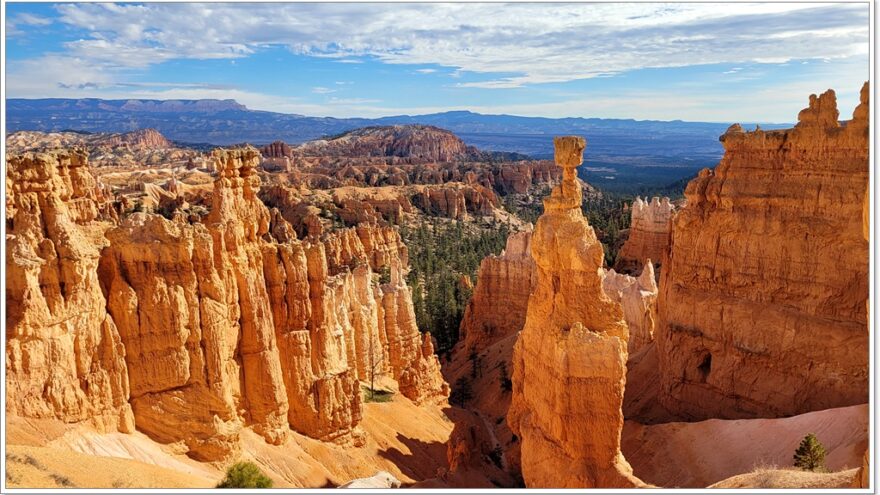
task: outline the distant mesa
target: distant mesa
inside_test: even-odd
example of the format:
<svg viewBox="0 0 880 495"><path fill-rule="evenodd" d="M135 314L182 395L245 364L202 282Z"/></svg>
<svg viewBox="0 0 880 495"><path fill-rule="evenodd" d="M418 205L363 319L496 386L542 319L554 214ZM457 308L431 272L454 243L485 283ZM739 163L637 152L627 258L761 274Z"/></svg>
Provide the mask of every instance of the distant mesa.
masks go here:
<svg viewBox="0 0 880 495"><path fill-rule="evenodd" d="M371 126L358 129L325 139L309 142L299 147L298 151L307 156L374 157L403 157L419 160L445 162L469 159L478 154L476 149L468 146L457 136L451 132L434 126L418 125Z"/></svg>

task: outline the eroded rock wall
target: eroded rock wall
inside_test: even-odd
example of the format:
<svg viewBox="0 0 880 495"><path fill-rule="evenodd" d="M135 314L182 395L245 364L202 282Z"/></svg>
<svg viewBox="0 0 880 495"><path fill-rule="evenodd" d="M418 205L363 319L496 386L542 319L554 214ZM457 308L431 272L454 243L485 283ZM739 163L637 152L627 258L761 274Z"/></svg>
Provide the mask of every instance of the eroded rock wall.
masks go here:
<svg viewBox="0 0 880 495"><path fill-rule="evenodd" d="M618 254L614 268L618 273L635 274L640 274L646 259L650 259L659 264L668 248L672 217L675 209L668 197L661 198L655 197L649 202L637 197L631 208L631 223L628 237Z"/></svg>
<svg viewBox="0 0 880 495"><path fill-rule="evenodd" d="M473 294L466 307L460 328L460 333L465 349L484 350L492 344L521 330L525 321L529 297L536 280L536 267L530 253L531 230L512 234L508 237L505 250L498 256L491 255L484 258L481 262Z"/></svg>
<svg viewBox="0 0 880 495"><path fill-rule="evenodd" d="M863 207L868 179L868 86L866 82L852 120L839 123L834 91L810 97L809 107L800 112L797 126L788 130L747 132L735 124L721 138L726 153L715 170L705 169L686 188L687 205L674 218L670 255L663 261L657 337L662 404L674 413L689 419L769 417L786 416L817 410L868 402L868 328L866 303L868 292L868 243L863 234Z"/></svg>
<svg viewBox="0 0 880 495"><path fill-rule="evenodd" d="M205 462L233 458L238 449L240 429L247 424L271 443L282 443L291 429L321 440L361 443L361 383L375 373L396 379L401 393L415 402L443 399L448 393L429 336L417 330L409 290L404 281L409 257L396 229L367 224L300 241L279 210L268 210L257 197L260 181L255 172L261 158L254 148L215 151L212 157L217 172L210 211L203 221L176 214L172 220L145 212L128 215L119 225L97 219L101 204L83 154L29 155L9 159L8 172L14 192L15 216L10 218L7 302L9 306L7 362L10 413L30 417L55 417L71 422L91 419L102 429L140 430L162 443L182 442L190 456Z"/></svg>
<svg viewBox="0 0 880 495"><path fill-rule="evenodd" d="M8 212L6 240L6 377L7 413L29 417L62 419L68 421L90 421L102 431L133 431L134 423L129 400L129 378L125 363L126 352L115 323L106 311L106 301L96 274L101 250L107 243L102 234L109 225L98 220L97 185L88 171L86 152L75 150L70 152L32 153L8 157L6 171L14 208Z"/></svg>
<svg viewBox="0 0 880 495"><path fill-rule="evenodd" d="M657 307L658 287L655 280L655 273L649 257L639 277L633 277L610 270L603 270L603 289L610 299L621 304L629 331L628 351L630 355L635 354L654 340L654 334L657 318Z"/></svg>

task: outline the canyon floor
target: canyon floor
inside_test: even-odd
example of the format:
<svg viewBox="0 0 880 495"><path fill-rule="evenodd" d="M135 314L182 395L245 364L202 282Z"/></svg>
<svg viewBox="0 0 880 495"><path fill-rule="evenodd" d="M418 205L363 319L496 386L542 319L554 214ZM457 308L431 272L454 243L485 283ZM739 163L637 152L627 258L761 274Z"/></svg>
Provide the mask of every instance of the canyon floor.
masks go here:
<svg viewBox="0 0 880 495"><path fill-rule="evenodd" d="M743 420L710 420L701 422L643 425L629 421L624 426L622 450L639 478L656 486L671 488L754 488L829 488L849 486L867 445L868 406L862 405L809 413L791 418ZM279 446L269 445L250 430L243 433L244 459L254 460L276 483L275 487L335 487L347 481L386 469L407 485L430 487L493 487L490 480L470 470L465 478L440 479L449 468L446 445L455 426L445 415L452 408L439 406L417 406L397 395L390 403L366 403L363 425L368 440L363 447L342 447L317 441L292 432L290 440ZM224 474L220 467L195 461L141 434L101 434L82 426L70 426L57 421L7 417L7 481L10 488L54 488L77 487L104 488L206 488L215 486ZM793 451L806 431L815 432L828 449L827 465L831 473L810 473L789 468Z"/></svg>

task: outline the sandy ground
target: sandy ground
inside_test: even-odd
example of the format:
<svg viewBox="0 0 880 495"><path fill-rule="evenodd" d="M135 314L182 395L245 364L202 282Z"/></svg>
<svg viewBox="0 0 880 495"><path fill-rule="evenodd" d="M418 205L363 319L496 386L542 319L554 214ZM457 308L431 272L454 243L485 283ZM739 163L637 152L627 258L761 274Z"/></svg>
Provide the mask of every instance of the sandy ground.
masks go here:
<svg viewBox="0 0 880 495"><path fill-rule="evenodd" d="M8 444L6 454L6 469L5 473L7 486L11 488L182 488L186 487L197 488L213 487L216 483L215 479L203 477L128 459L88 455L61 449Z"/></svg>
<svg viewBox="0 0 880 495"><path fill-rule="evenodd" d="M646 482L665 487L704 487L739 474L752 472L757 468L786 468L792 465L792 457L801 440L809 433L814 433L827 450L826 465L831 472L861 466L868 439L867 432L869 416L868 404L813 412L789 418L736 420L710 420L693 423L669 423L645 426L629 420L625 424L622 440L622 450L637 476Z"/></svg>
<svg viewBox="0 0 880 495"><path fill-rule="evenodd" d="M759 469L753 472L732 477L712 485L708 488L751 488L755 487L785 489L820 488L849 488L851 483L857 472L858 468L832 473L816 473L790 469Z"/></svg>
<svg viewBox="0 0 880 495"><path fill-rule="evenodd" d="M276 487L334 487L355 478L371 476L380 470L389 471L406 484L435 477L447 470L446 444L455 425L446 415L450 407L444 403L416 405L397 393L389 403L366 403L361 427L366 435L366 442L361 448L321 442L293 432L283 445L273 446L248 429L242 431L242 459L255 461L273 480ZM183 455L179 446L159 444L143 434L99 433L83 425L68 425L52 420L33 420L7 416L8 484L14 487L63 487L67 483L83 488L213 487L223 476L224 466L197 462Z"/></svg>
<svg viewBox="0 0 880 495"><path fill-rule="evenodd" d="M646 482L665 487L704 487L717 483L716 487L838 487L851 482L867 445L868 406L862 405L803 414L789 419L711 420L694 423L669 423L645 426L628 420L623 431L622 450L638 476ZM490 435L478 434L481 443L504 443L503 428L492 427L504 406L490 401L502 402L494 355L485 355L483 376L476 379L475 401L483 412L479 415L443 404L415 404L397 394L388 403L366 403L362 427L367 441L361 448L321 442L293 432L282 446L269 445L247 428L242 433L242 459L254 460L274 481L276 487L334 487L355 478L371 476L378 470L390 471L406 485L425 487L490 487L500 474L485 458L472 460L473 468L448 476L447 443L456 426L481 430L496 430ZM100 433L81 425L68 425L54 420L32 420L7 416L7 482L10 487L54 488L61 487L99 488L212 487L223 477L224 466L197 462L185 456L178 445L161 445L142 434ZM815 433L828 450L826 465L833 473L805 473L788 469L795 448L806 433ZM468 366L459 363L461 375ZM503 356L504 349L492 350Z"/></svg>

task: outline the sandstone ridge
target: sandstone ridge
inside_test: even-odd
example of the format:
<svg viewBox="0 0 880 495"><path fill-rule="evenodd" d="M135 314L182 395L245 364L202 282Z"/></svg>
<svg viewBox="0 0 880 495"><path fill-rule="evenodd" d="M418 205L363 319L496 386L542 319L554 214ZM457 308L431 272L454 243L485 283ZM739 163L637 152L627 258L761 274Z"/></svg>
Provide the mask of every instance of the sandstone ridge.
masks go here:
<svg viewBox="0 0 880 495"><path fill-rule="evenodd" d="M646 259L650 259L659 264L668 248L669 236L671 228L671 221L675 208L668 198L653 197L650 202L637 197L632 203L631 212L631 223L628 237L617 256L614 268L618 273L636 274L640 273Z"/></svg>
<svg viewBox="0 0 880 495"><path fill-rule="evenodd" d="M810 97L809 107L800 112L798 125L788 130L747 132L735 124L721 137L726 153L715 170L705 169L686 188L687 205L674 217L670 252L662 262L657 337L662 405L686 419L777 417L868 402L868 329L866 303L868 295L868 243L863 234L863 210L868 181L868 86L866 82L852 120L839 124L834 91Z"/></svg>

